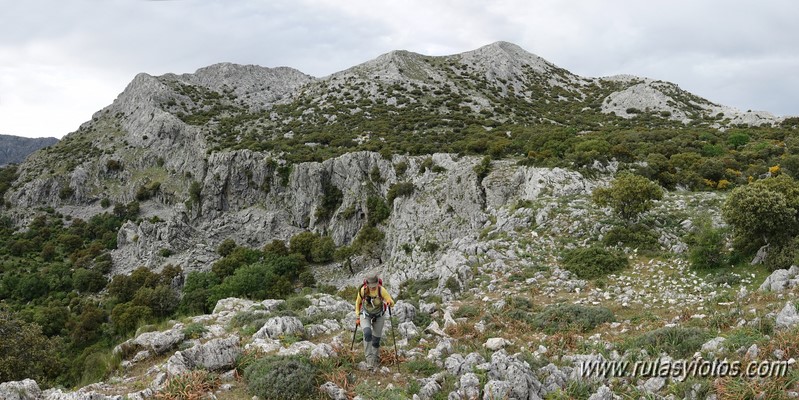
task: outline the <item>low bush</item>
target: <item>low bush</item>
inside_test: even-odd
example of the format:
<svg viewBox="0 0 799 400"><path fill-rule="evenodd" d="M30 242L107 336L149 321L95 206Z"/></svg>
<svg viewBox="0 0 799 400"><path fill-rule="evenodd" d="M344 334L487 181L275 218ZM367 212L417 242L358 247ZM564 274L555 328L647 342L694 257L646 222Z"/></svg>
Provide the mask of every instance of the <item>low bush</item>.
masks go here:
<svg viewBox="0 0 799 400"><path fill-rule="evenodd" d="M170 377L165 383L163 387L154 397L158 400L173 400L196 399L202 398L209 392L215 390L219 383L219 379L217 375L204 370L196 370Z"/></svg>
<svg viewBox="0 0 799 400"><path fill-rule="evenodd" d="M627 267L629 263L627 259L623 254L597 246L590 246L592 247L574 249L566 252L563 257L563 267L573 273L582 279L589 279L603 276Z"/></svg>
<svg viewBox="0 0 799 400"><path fill-rule="evenodd" d="M547 307L532 318L532 324L535 328L550 334L565 331L570 331L587 332L604 323L614 321L614 314L608 309L604 307L591 307L572 304L559 304Z"/></svg>
<svg viewBox="0 0 799 400"><path fill-rule="evenodd" d="M664 327L644 334L632 340L631 347L638 348L642 348L647 351L650 356L654 356L664 352L675 358L684 358L692 356L712 336L707 332L698 328L672 327Z"/></svg>
<svg viewBox="0 0 799 400"><path fill-rule="evenodd" d="M300 400L314 398L317 394L317 378L319 373L314 365L305 359L290 357L286 358L282 357L271 356L255 361L245 369L244 375L249 393L263 399L286 400Z"/></svg>
<svg viewBox="0 0 799 400"><path fill-rule="evenodd" d="M304 310L312 304L308 298L304 296L293 296L286 299L286 306L289 310L298 311Z"/></svg>
<svg viewBox="0 0 799 400"><path fill-rule="evenodd" d="M648 225L640 224L624 225L615 226L609 230L603 239L603 243L607 246L615 246L621 244L624 246L641 250L655 251L659 249L658 236Z"/></svg>
<svg viewBox="0 0 799 400"><path fill-rule="evenodd" d="M690 245L689 260L693 268L701 270L713 269L721 267L725 262L724 246L725 242L724 234L721 229L713 227L710 219L706 217L699 220L696 226L696 230L689 238Z"/></svg>

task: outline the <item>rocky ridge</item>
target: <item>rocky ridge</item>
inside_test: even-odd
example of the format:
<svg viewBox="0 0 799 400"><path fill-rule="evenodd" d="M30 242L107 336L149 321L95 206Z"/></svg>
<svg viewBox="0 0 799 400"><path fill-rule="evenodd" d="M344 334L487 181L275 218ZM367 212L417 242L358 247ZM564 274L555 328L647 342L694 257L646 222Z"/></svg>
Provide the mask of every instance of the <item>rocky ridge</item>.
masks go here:
<svg viewBox="0 0 799 400"><path fill-rule="evenodd" d="M16 136L0 134L0 167L10 164L19 164L30 154L44 147L51 146L59 141L55 138L28 138Z"/></svg>

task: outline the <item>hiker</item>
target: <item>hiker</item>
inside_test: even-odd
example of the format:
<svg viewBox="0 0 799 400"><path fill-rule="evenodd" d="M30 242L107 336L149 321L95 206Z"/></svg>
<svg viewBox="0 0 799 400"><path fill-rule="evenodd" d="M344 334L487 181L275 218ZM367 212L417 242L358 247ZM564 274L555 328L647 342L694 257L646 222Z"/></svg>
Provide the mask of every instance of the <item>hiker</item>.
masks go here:
<svg viewBox="0 0 799 400"><path fill-rule="evenodd" d="M395 303L387 291L382 285L382 280L376 275L371 275L364 280L364 282L357 295L355 303L356 318L356 326L360 326L362 317L363 317L363 323L364 350L367 368L374 369L379 366L379 352L381 337L385 320L385 314L388 307L392 307Z"/></svg>

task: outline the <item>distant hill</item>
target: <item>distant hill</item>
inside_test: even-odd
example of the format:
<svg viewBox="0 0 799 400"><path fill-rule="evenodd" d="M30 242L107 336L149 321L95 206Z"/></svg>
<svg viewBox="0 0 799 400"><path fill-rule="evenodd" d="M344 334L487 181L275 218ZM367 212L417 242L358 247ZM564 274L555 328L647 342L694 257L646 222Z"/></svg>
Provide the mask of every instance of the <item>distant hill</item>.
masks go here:
<svg viewBox="0 0 799 400"><path fill-rule="evenodd" d="M0 166L21 162L30 154L42 148L50 146L60 141L54 137L44 138L30 138L8 135L0 135Z"/></svg>

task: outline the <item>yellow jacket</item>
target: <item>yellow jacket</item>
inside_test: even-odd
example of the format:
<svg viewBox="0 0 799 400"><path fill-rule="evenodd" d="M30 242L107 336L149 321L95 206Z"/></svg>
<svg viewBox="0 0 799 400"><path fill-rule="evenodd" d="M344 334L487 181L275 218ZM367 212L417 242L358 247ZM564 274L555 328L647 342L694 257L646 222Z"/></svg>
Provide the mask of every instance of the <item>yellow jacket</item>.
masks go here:
<svg viewBox="0 0 799 400"><path fill-rule="evenodd" d="M360 317L362 306L363 306L367 312L375 313L385 304L385 306L391 307L395 304L392 298L384 287L381 285L373 289L366 287L361 287L356 295L355 308L356 316Z"/></svg>

